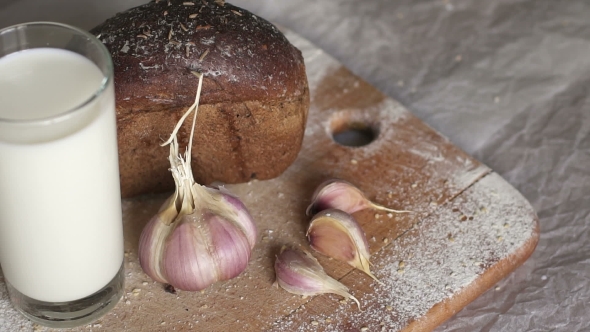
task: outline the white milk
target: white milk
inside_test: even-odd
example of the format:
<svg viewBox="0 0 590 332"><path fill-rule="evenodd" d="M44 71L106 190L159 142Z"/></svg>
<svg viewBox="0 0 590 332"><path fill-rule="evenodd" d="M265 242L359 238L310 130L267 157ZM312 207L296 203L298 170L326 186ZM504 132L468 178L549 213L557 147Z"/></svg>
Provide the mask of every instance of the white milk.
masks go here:
<svg viewBox="0 0 590 332"><path fill-rule="evenodd" d="M58 302L80 299L96 292L112 280L121 266L123 259L123 239L117 151L113 85L112 80L101 97L93 99L75 112L78 116L78 120L53 123L34 131L11 127L6 120L34 120L58 115L81 105L97 92L104 77L97 66L87 59L75 53L63 50L42 48L22 51L0 58L0 122L4 127L0 127L0 261L5 278L19 291L25 295L41 301Z"/></svg>

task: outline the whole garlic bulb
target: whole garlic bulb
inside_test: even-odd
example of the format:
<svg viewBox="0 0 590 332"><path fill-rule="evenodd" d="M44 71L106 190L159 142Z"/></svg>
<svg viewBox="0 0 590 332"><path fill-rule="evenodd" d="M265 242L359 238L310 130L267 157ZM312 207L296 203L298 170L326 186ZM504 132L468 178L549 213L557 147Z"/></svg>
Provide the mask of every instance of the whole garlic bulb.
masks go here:
<svg viewBox="0 0 590 332"><path fill-rule="evenodd" d="M154 280L171 285L178 289L192 291L202 290L215 282L229 279L235 277L245 270L256 242L256 227L244 204L237 198L224 189L214 189L199 185L194 180L191 167L191 149L202 82L202 75L195 73L200 79L195 102L179 121L170 138L164 145L170 144L170 169L176 185L175 193L163 204L160 210L143 229L139 245L139 259L141 267ZM180 154L176 135L182 123L193 110L195 110L189 146L184 156Z"/></svg>
<svg viewBox="0 0 590 332"><path fill-rule="evenodd" d="M142 232L139 247L139 260L144 271L154 280L170 284L178 289L190 291L201 290L218 281L227 280L235 277L245 270L256 242L256 228L250 215L240 200L225 191L202 187L195 183L193 190L201 195L194 200L195 208L190 214L182 214L176 213L175 199L170 199L165 202L160 212L151 219Z"/></svg>

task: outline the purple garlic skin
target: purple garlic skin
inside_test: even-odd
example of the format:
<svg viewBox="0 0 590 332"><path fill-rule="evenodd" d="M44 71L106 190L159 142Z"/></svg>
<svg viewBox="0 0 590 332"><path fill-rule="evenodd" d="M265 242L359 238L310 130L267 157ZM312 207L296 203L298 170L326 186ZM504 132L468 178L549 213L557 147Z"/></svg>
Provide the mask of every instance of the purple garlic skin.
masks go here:
<svg viewBox="0 0 590 332"><path fill-rule="evenodd" d="M206 213L201 215L193 214L184 216L179 220L179 224L167 239L163 261L165 277L168 283L181 290L194 291L201 290L218 281L224 281L235 277L245 270L250 259L251 249L246 236L230 222L219 216Z"/></svg>
<svg viewBox="0 0 590 332"><path fill-rule="evenodd" d="M330 179L319 185L313 195L311 204L307 209L307 215L311 216L322 210L331 209L338 209L346 212L350 214L370 207L363 193L347 181L335 179Z"/></svg>
<svg viewBox="0 0 590 332"><path fill-rule="evenodd" d="M232 194L226 189L223 186L218 189L221 194L221 199L227 204L233 206L233 207L237 213L237 217L234 221L241 226L248 239L251 249L255 246L257 238L257 230L252 218L246 207L241 200ZM215 193L216 189L206 188L214 193Z"/></svg>

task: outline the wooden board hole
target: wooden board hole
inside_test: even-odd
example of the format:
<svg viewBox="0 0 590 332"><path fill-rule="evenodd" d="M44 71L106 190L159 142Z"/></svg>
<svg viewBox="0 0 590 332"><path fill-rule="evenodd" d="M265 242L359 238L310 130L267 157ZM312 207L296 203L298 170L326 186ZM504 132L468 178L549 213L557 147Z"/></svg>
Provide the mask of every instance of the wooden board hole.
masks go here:
<svg viewBox="0 0 590 332"><path fill-rule="evenodd" d="M371 121L367 121L365 114L358 114L347 112L340 112L332 117L330 123L330 132L334 141L341 145L351 147L360 147L368 145L374 141L379 135L379 129L377 125Z"/></svg>

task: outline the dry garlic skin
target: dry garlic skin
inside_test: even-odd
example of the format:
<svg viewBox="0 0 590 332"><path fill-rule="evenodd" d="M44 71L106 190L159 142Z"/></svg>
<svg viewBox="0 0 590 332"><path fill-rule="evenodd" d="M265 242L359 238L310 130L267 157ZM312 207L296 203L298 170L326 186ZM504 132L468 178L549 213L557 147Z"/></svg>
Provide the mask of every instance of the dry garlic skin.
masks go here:
<svg viewBox="0 0 590 332"><path fill-rule="evenodd" d="M210 226L208 230L211 240L211 246L209 249L217 262L217 268L219 275L217 280L227 280L237 276L246 269L251 255L251 248L247 237L239 227L218 215L209 215L207 224Z"/></svg>
<svg viewBox="0 0 590 332"><path fill-rule="evenodd" d="M160 213L152 217L141 233L139 244L139 261L142 268L153 280L163 283L167 282L161 272L162 270L160 266L162 253L164 248L166 238L170 231L171 226L167 225L163 222Z"/></svg>
<svg viewBox="0 0 590 332"><path fill-rule="evenodd" d="M181 222L170 235L166 240L166 249L162 258L163 271L166 277L166 281L178 289L189 291L197 291L203 289L217 281L217 269L209 267L215 267L216 263L213 256L209 254L206 236L197 228L189 222Z"/></svg>

